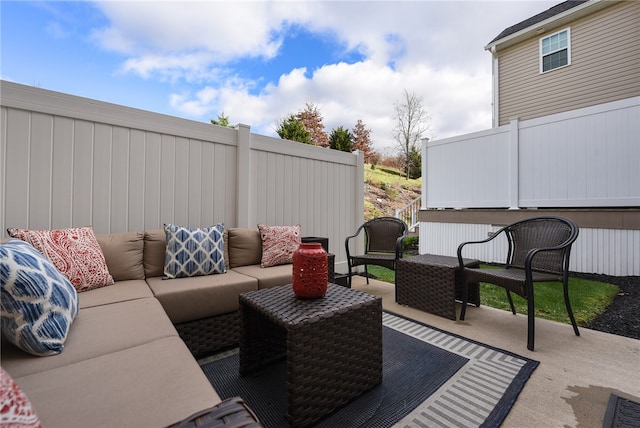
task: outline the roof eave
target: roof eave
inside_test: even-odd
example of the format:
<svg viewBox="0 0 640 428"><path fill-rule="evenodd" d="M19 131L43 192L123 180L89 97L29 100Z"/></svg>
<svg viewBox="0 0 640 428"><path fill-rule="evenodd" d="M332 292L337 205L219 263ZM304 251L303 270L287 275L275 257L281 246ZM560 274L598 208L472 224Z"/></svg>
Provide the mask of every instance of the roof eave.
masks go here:
<svg viewBox="0 0 640 428"><path fill-rule="evenodd" d="M560 13L500 39L495 40L484 47L485 50L496 53L498 49L503 49L518 43L524 40L531 38L595 12L622 0L591 0L573 8Z"/></svg>

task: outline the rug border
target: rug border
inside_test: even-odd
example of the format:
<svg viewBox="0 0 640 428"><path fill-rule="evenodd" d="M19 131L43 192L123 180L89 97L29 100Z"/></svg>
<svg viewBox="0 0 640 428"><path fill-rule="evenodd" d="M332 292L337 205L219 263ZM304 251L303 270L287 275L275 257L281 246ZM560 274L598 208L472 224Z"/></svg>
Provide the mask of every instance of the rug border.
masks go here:
<svg viewBox="0 0 640 428"><path fill-rule="evenodd" d="M526 362L521 368L518 374L519 378L512 381L492 411L487 417L481 427L499 427L507 416L522 390L534 371L539 366L540 362L513 352L506 350L442 329L389 310L384 310L386 313L440 332L501 353L517 358L521 359Z"/></svg>

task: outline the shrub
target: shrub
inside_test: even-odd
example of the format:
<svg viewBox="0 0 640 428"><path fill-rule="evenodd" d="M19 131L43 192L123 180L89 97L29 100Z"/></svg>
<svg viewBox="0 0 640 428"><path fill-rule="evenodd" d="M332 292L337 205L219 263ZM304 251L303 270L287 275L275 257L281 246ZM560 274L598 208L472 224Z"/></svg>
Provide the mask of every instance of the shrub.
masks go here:
<svg viewBox="0 0 640 428"><path fill-rule="evenodd" d="M412 237L408 237L403 240L403 250L410 250L417 251L419 248L419 237L417 236L410 236Z"/></svg>

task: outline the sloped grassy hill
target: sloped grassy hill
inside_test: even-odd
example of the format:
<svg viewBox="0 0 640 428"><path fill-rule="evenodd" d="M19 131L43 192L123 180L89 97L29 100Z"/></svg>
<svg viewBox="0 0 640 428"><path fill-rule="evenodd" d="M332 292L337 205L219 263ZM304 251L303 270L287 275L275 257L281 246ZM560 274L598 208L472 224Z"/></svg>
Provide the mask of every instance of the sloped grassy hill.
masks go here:
<svg viewBox="0 0 640 428"><path fill-rule="evenodd" d="M395 209L401 209L416 198L421 195L421 178L408 180L402 176L401 172L394 168L377 165L373 170L370 164L365 164L365 188L364 219L368 220L375 217L386 216L395 216Z"/></svg>

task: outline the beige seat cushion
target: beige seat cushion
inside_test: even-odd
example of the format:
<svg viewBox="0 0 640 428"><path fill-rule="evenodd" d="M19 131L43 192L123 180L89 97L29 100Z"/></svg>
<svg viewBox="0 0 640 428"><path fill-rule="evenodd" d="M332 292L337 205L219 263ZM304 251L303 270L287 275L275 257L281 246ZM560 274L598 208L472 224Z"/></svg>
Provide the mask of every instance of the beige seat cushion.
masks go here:
<svg viewBox="0 0 640 428"><path fill-rule="evenodd" d="M160 277L153 277L146 280L154 295L160 302L172 322L176 324L192 321L217 315L224 314L238 310L239 304L238 300L241 293L258 289L258 280L232 271L227 271L227 273L176 279L169 279L165 280Z"/></svg>
<svg viewBox="0 0 640 428"><path fill-rule="evenodd" d="M233 271L244 275L256 278L258 281L258 289L268 288L281 285L290 284L292 283L292 264L281 265L263 268L258 263L257 265L243 266L234 268Z"/></svg>
<svg viewBox="0 0 640 428"><path fill-rule="evenodd" d="M229 263L228 267L232 268L249 265L260 264L262 256L262 241L258 229L242 228L230 228L228 232L228 243Z"/></svg>
<svg viewBox="0 0 640 428"><path fill-rule="evenodd" d="M72 325L62 353L57 355L45 357L34 357L5 342L2 347L2 366L13 376L21 376L55 368L153 341L163 337L179 336L156 298L146 298L109 305L99 306L80 310Z"/></svg>
<svg viewBox="0 0 640 428"><path fill-rule="evenodd" d="M144 280L130 280L126 281L119 281L112 285L91 290L84 292L78 294L80 308L85 308L109 304L131 300L153 297L153 294L147 284Z"/></svg>
<svg viewBox="0 0 640 428"><path fill-rule="evenodd" d="M115 281L119 281L140 279L144 279L143 256L143 233L137 232L124 232L126 233L102 234L97 234L96 238L103 252L108 269Z"/></svg>
<svg viewBox="0 0 640 428"><path fill-rule="evenodd" d="M31 401L44 427L162 427L178 422L198 411L215 405L221 400L184 344L178 337L167 337L127 349L33 375L14 378Z"/></svg>

